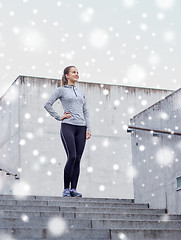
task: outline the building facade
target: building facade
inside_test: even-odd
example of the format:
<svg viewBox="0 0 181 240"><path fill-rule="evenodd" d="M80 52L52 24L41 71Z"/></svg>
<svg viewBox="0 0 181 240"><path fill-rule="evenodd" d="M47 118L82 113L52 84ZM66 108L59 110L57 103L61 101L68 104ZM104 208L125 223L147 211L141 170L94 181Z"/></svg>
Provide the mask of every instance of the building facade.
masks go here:
<svg viewBox="0 0 181 240"><path fill-rule="evenodd" d="M60 86L60 80L26 76L19 76L5 94L0 98L0 126L1 130L0 151L1 160L0 164L0 168L10 171L18 175L19 180L16 180L12 175L7 176L3 170L0 174L1 181L0 188L0 192L4 194L15 194L17 190L16 184L21 183L21 189L29 194L48 195L61 196L63 189L63 178L64 168L67 157L62 143L60 137L60 131L61 123L50 116L44 108L44 104L56 88ZM127 132L127 127L130 118L144 109L163 98L172 92L165 90L140 88L116 85L82 82L76 82L77 88L83 91L86 95L90 118L92 135L86 143L85 149L81 161L81 167L79 180L77 188L85 197L104 197L133 198L132 158L131 149L131 140L130 136ZM63 109L60 101L58 99L53 106L56 111L63 115Z"/></svg>
<svg viewBox="0 0 181 240"><path fill-rule="evenodd" d="M181 204L180 206L181 198L181 127L180 123L181 119L181 89L179 89L162 100L132 118L131 122L132 130L132 156L133 166L136 173L134 177L134 198L136 203L149 203L151 208L163 208L167 209L169 213L181 214Z"/></svg>

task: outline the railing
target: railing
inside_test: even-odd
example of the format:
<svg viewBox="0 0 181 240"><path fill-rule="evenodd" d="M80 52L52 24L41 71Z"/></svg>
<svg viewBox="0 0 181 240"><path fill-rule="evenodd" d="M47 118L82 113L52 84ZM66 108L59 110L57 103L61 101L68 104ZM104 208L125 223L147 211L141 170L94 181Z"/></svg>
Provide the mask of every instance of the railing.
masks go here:
<svg viewBox="0 0 181 240"><path fill-rule="evenodd" d="M2 171L6 173L6 175L12 176L11 175L15 177L15 179L19 180L17 179L19 179L18 175L14 173L4 169L0 168L0 171Z"/></svg>
<svg viewBox="0 0 181 240"><path fill-rule="evenodd" d="M149 131L153 133L153 134L156 133L161 133L168 134L177 135L181 136L181 133L173 131L166 131L162 130L154 129L147 128L139 127L128 125L128 127L127 132L131 132L132 130L129 129L133 129L146 131Z"/></svg>

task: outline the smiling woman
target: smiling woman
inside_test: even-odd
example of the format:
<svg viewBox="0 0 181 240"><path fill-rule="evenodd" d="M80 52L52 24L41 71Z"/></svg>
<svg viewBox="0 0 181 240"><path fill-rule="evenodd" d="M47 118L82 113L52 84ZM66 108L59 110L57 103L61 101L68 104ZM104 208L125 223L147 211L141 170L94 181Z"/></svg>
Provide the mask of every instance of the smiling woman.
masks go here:
<svg viewBox="0 0 181 240"><path fill-rule="evenodd" d="M49 114L57 120L62 121L61 125L60 132L61 139L67 155L67 161L64 170L64 186L63 197L82 197L82 194L76 191L80 170L80 162L86 142L91 136L90 128L89 115L85 95L81 91L76 88L75 84L79 78L78 72L75 66L69 66L64 69L62 80L62 86L56 89L55 91L43 107L49 112ZM52 106L54 102L59 99L63 105L64 113L62 117L54 110ZM71 188L69 187L71 183Z"/></svg>
<svg viewBox="0 0 181 240"><path fill-rule="evenodd" d="M64 71L62 78L62 86L67 85L68 85L68 80L70 85L74 85L75 84L74 80L76 80L76 82L79 78L78 72L76 68L74 67L76 66L69 66L65 68Z"/></svg>

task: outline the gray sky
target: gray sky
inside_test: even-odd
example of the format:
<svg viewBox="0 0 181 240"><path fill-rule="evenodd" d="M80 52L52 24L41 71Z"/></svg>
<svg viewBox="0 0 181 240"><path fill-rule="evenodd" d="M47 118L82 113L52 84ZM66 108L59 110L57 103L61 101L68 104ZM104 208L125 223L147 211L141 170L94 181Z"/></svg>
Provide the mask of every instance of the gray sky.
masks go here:
<svg viewBox="0 0 181 240"><path fill-rule="evenodd" d="M57 78L60 79L64 68L69 65L75 65L78 69L81 81L91 82L108 83L133 86L139 86L168 89L178 89L180 86L180 81L181 69L180 65L181 47L180 35L181 11L181 1L177 0L114 0L110 1L106 0L64 0L60 1L50 0L0 0L0 81L1 85L0 92L0 96L11 85L18 75L25 75L41 77Z"/></svg>

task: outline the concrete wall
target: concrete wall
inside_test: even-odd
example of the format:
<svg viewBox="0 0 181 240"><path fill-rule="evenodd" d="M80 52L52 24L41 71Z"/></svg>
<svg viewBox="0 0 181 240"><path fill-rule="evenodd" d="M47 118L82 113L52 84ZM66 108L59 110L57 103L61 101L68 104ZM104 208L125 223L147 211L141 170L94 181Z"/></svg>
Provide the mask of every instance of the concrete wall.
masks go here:
<svg viewBox="0 0 181 240"><path fill-rule="evenodd" d="M171 91L154 89L138 88L115 85L79 82L75 85L86 94L88 104L92 129L92 135L91 139L87 140L81 163L81 170L77 189L86 197L106 197L133 198L133 191L131 149L130 135L126 131L130 117L143 110L147 106L151 105L170 93ZM63 190L63 172L67 157L62 143L60 137L60 129L61 123L50 116L43 107L46 101L56 88L60 86L60 81L56 79L39 78L35 77L20 76L16 82L19 87L19 104L16 109L19 113L19 132L20 140L19 151L20 157L19 157L21 172L19 173L20 177L20 181L29 187L28 194L49 195L61 195ZM60 101L56 101L53 106L62 116L63 109Z"/></svg>
<svg viewBox="0 0 181 240"><path fill-rule="evenodd" d="M16 172L17 174L17 168L18 169L20 165L19 161L20 157L19 149L20 151L19 142L19 100L20 102L19 95L19 86L16 80L14 82L8 90L0 100L0 136L1 134L0 141L0 168L5 169L12 172ZM5 172L1 170L0 175L0 192L8 194L13 184L15 180L14 176L7 176Z"/></svg>
<svg viewBox="0 0 181 240"><path fill-rule="evenodd" d="M133 165L137 173L137 174L134 178L134 194L135 202L140 203L150 202L150 208L167 208L169 213L181 213L181 190L177 191L177 184L176 177L181 175L181 136L170 134L158 133L156 137L148 131L136 130L132 134L132 157ZM181 88L179 90L170 95L144 111L140 113L131 120L132 125L147 128L166 131L179 132L181 133L181 127L180 123L181 119Z"/></svg>

